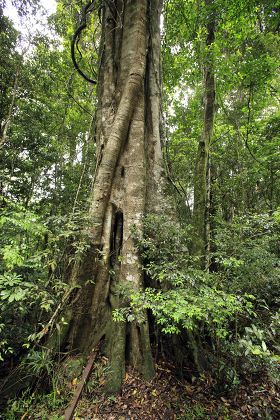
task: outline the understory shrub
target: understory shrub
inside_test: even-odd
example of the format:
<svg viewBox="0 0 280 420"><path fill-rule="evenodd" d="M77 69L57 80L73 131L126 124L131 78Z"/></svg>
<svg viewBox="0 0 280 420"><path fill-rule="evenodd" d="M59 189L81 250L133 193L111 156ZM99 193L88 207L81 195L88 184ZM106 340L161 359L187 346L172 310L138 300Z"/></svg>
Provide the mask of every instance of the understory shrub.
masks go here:
<svg viewBox="0 0 280 420"><path fill-rule="evenodd" d="M120 322L124 320L141 322L143 310L148 308L164 335L180 334L185 331L197 340L196 344L200 351L205 353L217 378L217 382L229 390L238 386L240 382L239 376L245 377L248 372L264 371L273 374L276 379L279 360L279 347L276 343L279 336L277 323L278 315L273 310L278 305L276 280L279 274L277 234L279 230L279 220L277 215L251 216L247 219L237 220L226 226L222 222L216 231L217 247L213 256L219 264L219 270L211 273L198 269L195 259L189 253L190 228L186 227L182 228L165 216L150 215L144 219L144 234L140 236L136 228L132 230L142 259L146 280L146 288L142 294L127 290L119 290L129 299L130 305L114 311L114 319ZM266 260L260 257L265 254Z"/></svg>
<svg viewBox="0 0 280 420"><path fill-rule="evenodd" d="M28 348L45 334L49 327L49 321L56 307L60 304L62 297L71 288L65 281L67 277L67 271L75 259L82 255L87 246L86 231L81 235L81 227L86 224L81 222L82 214L75 214L70 218L56 216L43 219L32 211L5 199L1 208L0 225L2 234L0 240L0 361L4 362L12 356L17 357L22 351L24 347ZM55 327L60 328L55 319Z"/></svg>

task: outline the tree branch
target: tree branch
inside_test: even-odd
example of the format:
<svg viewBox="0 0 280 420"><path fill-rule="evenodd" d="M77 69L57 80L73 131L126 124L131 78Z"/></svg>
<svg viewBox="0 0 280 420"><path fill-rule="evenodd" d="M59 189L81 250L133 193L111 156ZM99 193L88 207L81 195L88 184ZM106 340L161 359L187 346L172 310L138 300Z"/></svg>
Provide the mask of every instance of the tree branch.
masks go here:
<svg viewBox="0 0 280 420"><path fill-rule="evenodd" d="M78 72L84 79L90 83L95 84L97 84L97 81L90 78L81 70L76 60L75 53L75 47L76 47L80 37L82 30L86 28L87 24L87 14L89 14L93 9L94 0L92 0L86 5L82 11L82 15L80 25L75 32L72 39L71 44L71 57L75 68ZM81 54L79 50L78 48L79 53Z"/></svg>

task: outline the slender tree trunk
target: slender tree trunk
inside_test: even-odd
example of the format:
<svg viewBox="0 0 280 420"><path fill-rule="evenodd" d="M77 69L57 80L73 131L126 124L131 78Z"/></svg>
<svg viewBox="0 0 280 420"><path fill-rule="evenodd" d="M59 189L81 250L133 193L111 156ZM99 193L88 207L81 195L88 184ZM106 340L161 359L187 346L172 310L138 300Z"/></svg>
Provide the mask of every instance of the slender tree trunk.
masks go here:
<svg viewBox="0 0 280 420"><path fill-rule="evenodd" d="M147 378L151 377L154 372L150 343L147 314L143 314L141 321L113 323L111 312L127 304L127 298L122 295L122 289L137 291L143 288L143 275L139 258L131 233L131 228L136 225L141 232L142 226L142 218L147 211L155 211L162 191L162 161L159 132L160 116L160 95L159 66L160 42L159 23L161 8L161 0L116 0L112 2L104 2L102 21L102 32L100 56L100 70L97 87L98 105L96 118L97 164L90 208L91 226L89 230L90 240L90 247L85 258L76 262L71 277L73 286L78 283L81 287L64 317L69 321L64 336L64 343L83 352L87 352L103 337L110 362L111 372L108 384L109 391L114 391L119 388L124 377L126 364L130 364Z"/></svg>
<svg viewBox="0 0 280 420"><path fill-rule="evenodd" d="M208 265L207 260L207 253L209 238L209 223L207 222L208 206L208 202L210 194L210 184L208 180L210 180L209 149L210 144L213 132L214 118L215 110L214 106L215 102L215 79L214 72L212 51L211 47L215 39L215 18L213 10L213 0L205 0L205 4L207 9L207 29L206 50L204 72L204 104L203 131L198 146L197 155L194 178L194 198L193 221L194 230L193 249L193 254L200 257L200 266L203 268Z"/></svg>
<svg viewBox="0 0 280 420"><path fill-rule="evenodd" d="M9 129L13 118L13 114L15 103L17 92L18 84L19 72L19 68L17 68L15 76L13 88L12 92L12 96L7 117L2 123L1 121L0 136L0 148L3 146L7 139Z"/></svg>

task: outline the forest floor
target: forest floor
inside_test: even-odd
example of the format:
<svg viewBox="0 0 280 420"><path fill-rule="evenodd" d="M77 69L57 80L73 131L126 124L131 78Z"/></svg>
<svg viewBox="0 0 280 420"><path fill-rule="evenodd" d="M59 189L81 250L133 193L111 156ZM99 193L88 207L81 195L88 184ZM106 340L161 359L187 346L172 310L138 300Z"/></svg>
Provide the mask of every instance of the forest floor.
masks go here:
<svg viewBox="0 0 280 420"><path fill-rule="evenodd" d="M191 382L176 377L172 366L162 363L156 366L156 374L153 380L149 382L145 382L131 372L126 374L125 381L120 394L111 397L105 396L102 390L103 380L101 376L100 386L79 401L74 420L127 420L142 419L146 420L159 419L169 420L176 419L271 419L280 419L280 391L275 385L264 383L260 380L241 385L235 394L222 395L215 392L215 384L211 377L203 376L199 378L192 377Z"/></svg>
<svg viewBox="0 0 280 420"><path fill-rule="evenodd" d="M146 382L131 371L127 373L121 391L116 395L107 396L104 390L108 361L105 357L99 356L90 377L76 408L73 420L190 420L203 419L232 420L247 419L280 420L280 388L263 378L247 379L246 383L240 384L235 392L226 393L224 389L218 389L216 381L209 375L193 376L191 371L186 375L189 379L180 379L174 367L169 363L163 361L156 365L156 374L152 381ZM13 400L9 410L0 415L0 419L9 420L63 420L65 410L72 399L80 379L84 364L82 360L71 356L56 374L57 383L56 392L49 394L33 394L29 399L25 397Z"/></svg>

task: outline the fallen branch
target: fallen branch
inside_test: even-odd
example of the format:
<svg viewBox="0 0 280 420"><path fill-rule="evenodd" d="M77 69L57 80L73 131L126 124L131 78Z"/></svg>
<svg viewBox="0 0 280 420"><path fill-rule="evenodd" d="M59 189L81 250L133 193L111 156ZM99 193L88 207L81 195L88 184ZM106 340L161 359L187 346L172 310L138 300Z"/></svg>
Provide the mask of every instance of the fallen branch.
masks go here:
<svg viewBox="0 0 280 420"><path fill-rule="evenodd" d="M67 409L66 410L64 416L64 420L71 420L73 417L74 412L81 395L85 384L86 384L91 373L96 356L98 351L98 345L95 350L93 349L89 357L88 363L87 364L83 372L83 374L80 382L77 387L75 392L71 403Z"/></svg>

